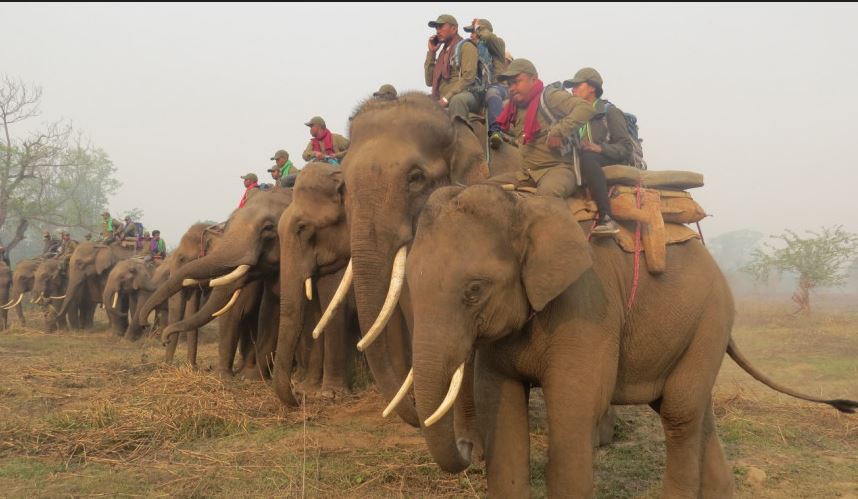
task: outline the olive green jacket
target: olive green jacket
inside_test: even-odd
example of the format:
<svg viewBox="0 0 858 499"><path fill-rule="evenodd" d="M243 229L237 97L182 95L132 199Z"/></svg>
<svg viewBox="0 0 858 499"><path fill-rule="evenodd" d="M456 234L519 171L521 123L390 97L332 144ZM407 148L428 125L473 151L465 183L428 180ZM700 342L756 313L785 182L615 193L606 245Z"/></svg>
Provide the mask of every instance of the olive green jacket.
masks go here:
<svg viewBox="0 0 858 499"><path fill-rule="evenodd" d="M477 75L478 55L476 46L472 43L466 40L461 47L459 66L455 66L451 56L450 78L447 80L442 79L440 83L439 95L449 101L453 96L469 89L475 81ZM436 54L428 50L424 64L426 85L432 87L432 78L436 62ZM455 50L454 46L451 50Z"/></svg>
<svg viewBox="0 0 858 499"><path fill-rule="evenodd" d="M332 132L333 140L333 145L335 153L334 157L340 162L341 162L346 153L350 144L350 140L341 135ZM312 144L312 140L310 140L302 155L303 159L309 162L315 160Z"/></svg>
<svg viewBox="0 0 858 499"><path fill-rule="evenodd" d="M620 164L629 164L634 147L632 138L629 133L624 114L620 109L613 105L608 106L605 113L606 102L598 98L593 104L596 115L581 129L581 139L601 146L602 150L602 155Z"/></svg>
<svg viewBox="0 0 858 499"><path fill-rule="evenodd" d="M482 27L478 27L477 32L478 38L485 43L492 58L494 78L490 83L497 83L497 75L504 71L508 65L506 59L506 49L504 40L492 32Z"/></svg>
<svg viewBox="0 0 858 499"><path fill-rule="evenodd" d="M523 144L523 135L525 118L527 113L527 105L518 108L515 122L509 131L518 145L523 159L523 168L536 170L563 165L572 166L573 158L562 156L559 149L554 151L548 147L547 140L549 135L560 137L565 141L574 133L579 134L579 129L592 118L595 112L592 105L579 97L574 96L563 90L549 91L545 98L546 104L557 121L553 126L547 116L541 108L537 114L540 130L528 144Z"/></svg>

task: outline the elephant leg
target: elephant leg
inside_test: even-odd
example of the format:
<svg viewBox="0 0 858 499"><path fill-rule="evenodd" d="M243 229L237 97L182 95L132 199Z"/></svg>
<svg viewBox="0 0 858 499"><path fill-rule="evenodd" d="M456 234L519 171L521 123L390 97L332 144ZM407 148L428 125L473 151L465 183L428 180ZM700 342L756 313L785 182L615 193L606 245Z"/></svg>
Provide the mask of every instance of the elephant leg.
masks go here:
<svg viewBox="0 0 858 499"><path fill-rule="evenodd" d="M24 314L22 305L20 303L15 307L16 313L22 326L26 327L26 322Z"/></svg>
<svg viewBox="0 0 858 499"><path fill-rule="evenodd" d="M348 363L350 350L348 343L348 336L346 316L348 306L340 306L332 318L319 341L324 341L324 362L322 376L321 396L328 398L335 398L337 394L348 393L349 389ZM321 308L326 310L332 298L341 277L339 272L334 280L327 277L318 280L317 287Z"/></svg>
<svg viewBox="0 0 858 499"><path fill-rule="evenodd" d="M195 368L197 367L196 361L197 357L198 341L199 329L194 329L186 332L187 364ZM199 310L200 302L200 294L195 292L188 301L186 308L186 317L191 317Z"/></svg>
<svg viewBox="0 0 858 499"><path fill-rule="evenodd" d="M279 298L273 293L268 285L266 285L262 297L257 322L257 328L258 332L256 344L256 357L263 379L270 379L273 371L273 364L274 354L276 347L279 328Z"/></svg>
<svg viewBox="0 0 858 499"><path fill-rule="evenodd" d="M715 425L715 418L711 402L704 416L703 430L704 434L703 465L701 480L701 499L715 499L733 497L734 493L733 475L726 459L720 440L717 435Z"/></svg>
<svg viewBox="0 0 858 499"><path fill-rule="evenodd" d="M530 455L528 419L528 386L517 380L507 378L489 369L478 353L476 365L480 375L475 378L477 396L479 425L484 443L488 493L489 497L514 497L525 498L530 496L529 475L529 465Z"/></svg>
<svg viewBox="0 0 858 499"><path fill-rule="evenodd" d="M614 429L616 418L616 412L612 405L599 421L597 428L597 438L594 440L598 446L606 446L612 443L614 436Z"/></svg>
<svg viewBox="0 0 858 499"><path fill-rule="evenodd" d="M218 372L223 377L233 377L233 366L236 352L238 348L241 326L238 314L235 312L236 306L219 319L218 366Z"/></svg>

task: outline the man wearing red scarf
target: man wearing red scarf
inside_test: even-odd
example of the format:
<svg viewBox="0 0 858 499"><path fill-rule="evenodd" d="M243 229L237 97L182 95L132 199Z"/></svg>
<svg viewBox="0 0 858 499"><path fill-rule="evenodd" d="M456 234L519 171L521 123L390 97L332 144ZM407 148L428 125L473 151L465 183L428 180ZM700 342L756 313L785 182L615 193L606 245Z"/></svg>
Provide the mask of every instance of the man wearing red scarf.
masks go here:
<svg viewBox="0 0 858 499"><path fill-rule="evenodd" d="M243 179L243 182L246 189L240 201L238 208L244 207L248 200L255 194L259 191L258 178L256 174L252 173L249 173L240 177Z"/></svg>
<svg viewBox="0 0 858 499"><path fill-rule="evenodd" d="M349 140L341 135L330 132L326 127L325 121L320 116L315 116L304 124L310 128L311 139L304 151L302 156L305 161L325 161L334 164L339 164L344 157L350 144Z"/></svg>
<svg viewBox="0 0 858 499"><path fill-rule="evenodd" d="M429 21L428 26L436 30L436 34L429 38L427 55L424 63L425 79L426 85L432 87L432 96L443 107L447 108L450 117L459 116L467 121L469 112L478 112L481 102L469 91L476 79L478 66L478 52L475 44L462 38L458 32L458 21L450 14L442 14L434 21ZM460 42L462 41L457 61L454 55ZM435 58L439 48L442 48L440 54Z"/></svg>
<svg viewBox="0 0 858 499"><path fill-rule="evenodd" d="M594 115L593 105L560 89L549 91L545 97L545 105L557 121L553 125L540 102L544 87L533 64L528 59L514 59L498 79L508 81L510 98L496 122L517 144L523 159L522 171L493 177L494 182L536 186L538 194L566 198L572 194L577 185L572 156L564 156L561 152L562 145L579 131Z"/></svg>

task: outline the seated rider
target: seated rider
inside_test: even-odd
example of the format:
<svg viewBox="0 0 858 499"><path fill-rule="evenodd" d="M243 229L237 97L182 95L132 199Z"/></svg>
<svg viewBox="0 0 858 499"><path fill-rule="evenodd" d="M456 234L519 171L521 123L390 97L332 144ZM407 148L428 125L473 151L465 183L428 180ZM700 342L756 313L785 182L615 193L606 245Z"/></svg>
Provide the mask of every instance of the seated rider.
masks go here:
<svg viewBox="0 0 858 499"><path fill-rule="evenodd" d="M304 151L302 155L303 159L308 162L313 161L319 161L328 162L332 164L339 165L342 161L350 144L349 140L341 135L333 133L327 129L325 121L320 116L315 116L304 124L310 128L311 139Z"/></svg>
<svg viewBox="0 0 858 499"><path fill-rule="evenodd" d="M505 41L494 33L492 25L487 19L474 19L471 25L464 28L464 31L471 33L470 39L476 46L484 45L491 57L492 65L490 76L485 95L486 121L489 126L490 143L494 149L499 147L501 142L500 127L496 124L497 118L503 109L503 102L508 96L507 88L498 82L497 76L507 69L508 64Z"/></svg>
<svg viewBox="0 0 858 499"><path fill-rule="evenodd" d="M162 260L166 258L167 254L165 241L161 239L159 230L152 230L152 238L149 244L149 255L152 259L157 260Z"/></svg>
<svg viewBox="0 0 858 499"><path fill-rule="evenodd" d="M105 244L110 244L116 241L119 236L121 235L124 224L118 220L111 217L109 212L106 211L102 213L103 220L102 227L102 242Z"/></svg>

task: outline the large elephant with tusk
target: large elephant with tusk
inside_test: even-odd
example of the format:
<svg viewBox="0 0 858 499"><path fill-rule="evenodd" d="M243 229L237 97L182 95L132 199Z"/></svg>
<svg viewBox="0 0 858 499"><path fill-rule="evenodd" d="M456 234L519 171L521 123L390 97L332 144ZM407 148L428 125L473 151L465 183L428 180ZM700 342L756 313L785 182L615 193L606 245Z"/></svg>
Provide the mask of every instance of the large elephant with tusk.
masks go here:
<svg viewBox="0 0 858 499"><path fill-rule="evenodd" d="M64 299L57 313L61 315L68 313L79 315L81 328L92 328L94 312L98 303L102 302L103 292L109 273L116 264L133 256L136 251L132 248L126 248L117 243L109 245L85 242L79 244L73 253L69 261L68 276L68 283Z"/></svg>
<svg viewBox="0 0 858 499"><path fill-rule="evenodd" d="M60 259L50 258L42 261L35 272L32 296L32 302L42 307L44 322L44 329L49 332L67 329L70 321L73 328L80 328L80 317L76 314L59 315L58 311L64 299L67 286L67 263Z"/></svg>
<svg viewBox="0 0 858 499"><path fill-rule="evenodd" d="M159 270L162 275L166 272L160 269L161 263L147 262L142 258L132 258L118 262L109 273L102 297L105 310L109 317L114 335L132 340L138 340L143 334L143 326L135 319L139 310L147 298L156 290L158 278L155 273Z"/></svg>
<svg viewBox="0 0 858 499"><path fill-rule="evenodd" d="M9 297L0 308L7 311L14 309L22 326L26 326L26 320L23 311L22 303L25 295L32 291L34 284L36 271L43 260L42 258L34 258L20 261L15 266L12 276L12 285Z"/></svg>
<svg viewBox="0 0 858 499"><path fill-rule="evenodd" d="M191 316L185 315L182 321L172 323L161 333L165 340L180 332L197 328L220 317L220 333L218 369L221 375L232 376L235 352L240 346L244 356L241 368L246 375L255 377L268 376L276 343L276 334L279 303L277 284L279 253L276 227L281 214L291 201L291 189L274 189L259 193L250 199L246 205L232 213L217 244L204 255L177 268L166 282L158 288L141 310L140 321L155 306L186 288L209 289L211 294L205 303Z"/></svg>
<svg viewBox="0 0 858 499"><path fill-rule="evenodd" d="M476 353L475 399L480 431L484 440L489 496L526 498L529 494L528 389L536 384L543 388L547 413L549 442L546 474L549 497L594 497L592 446L597 422L612 404L649 404L660 416L665 433L666 461L663 497L731 497L733 475L715 431L711 392L725 352L750 374L775 390L810 401L828 404L843 412L855 412L858 401L826 400L798 393L770 381L744 358L731 338L735 307L727 282L710 254L696 238L667 249L668 270L657 276L642 271L636 284L635 256L622 251L612 239L589 240L564 201L546 197L521 198L494 186L446 187L433 193L420 217L406 272L413 306L413 383L417 409L430 452L443 470L459 473L470 464L470 443L456 433L449 409L460 395L465 363ZM628 298L637 287L633 302Z"/></svg>
<svg viewBox="0 0 858 499"><path fill-rule="evenodd" d="M12 272L9 266L4 261L0 261L0 303L9 303L9 297L12 281ZM8 328L8 310L4 309L0 309L0 331L4 330Z"/></svg>
<svg viewBox="0 0 858 499"><path fill-rule="evenodd" d="M311 163L302 170L295 183L292 204L283 212L278 227L280 246L280 319L273 380L274 391L283 404L298 405L291 386L297 385L305 392L316 392L327 398L349 390L349 366L353 364L350 353L359 335L351 287L351 269L349 263L349 235L343 203L344 183L341 169L325 163ZM300 372L292 377L292 367L297 362ZM320 310L326 311L319 321Z"/></svg>

